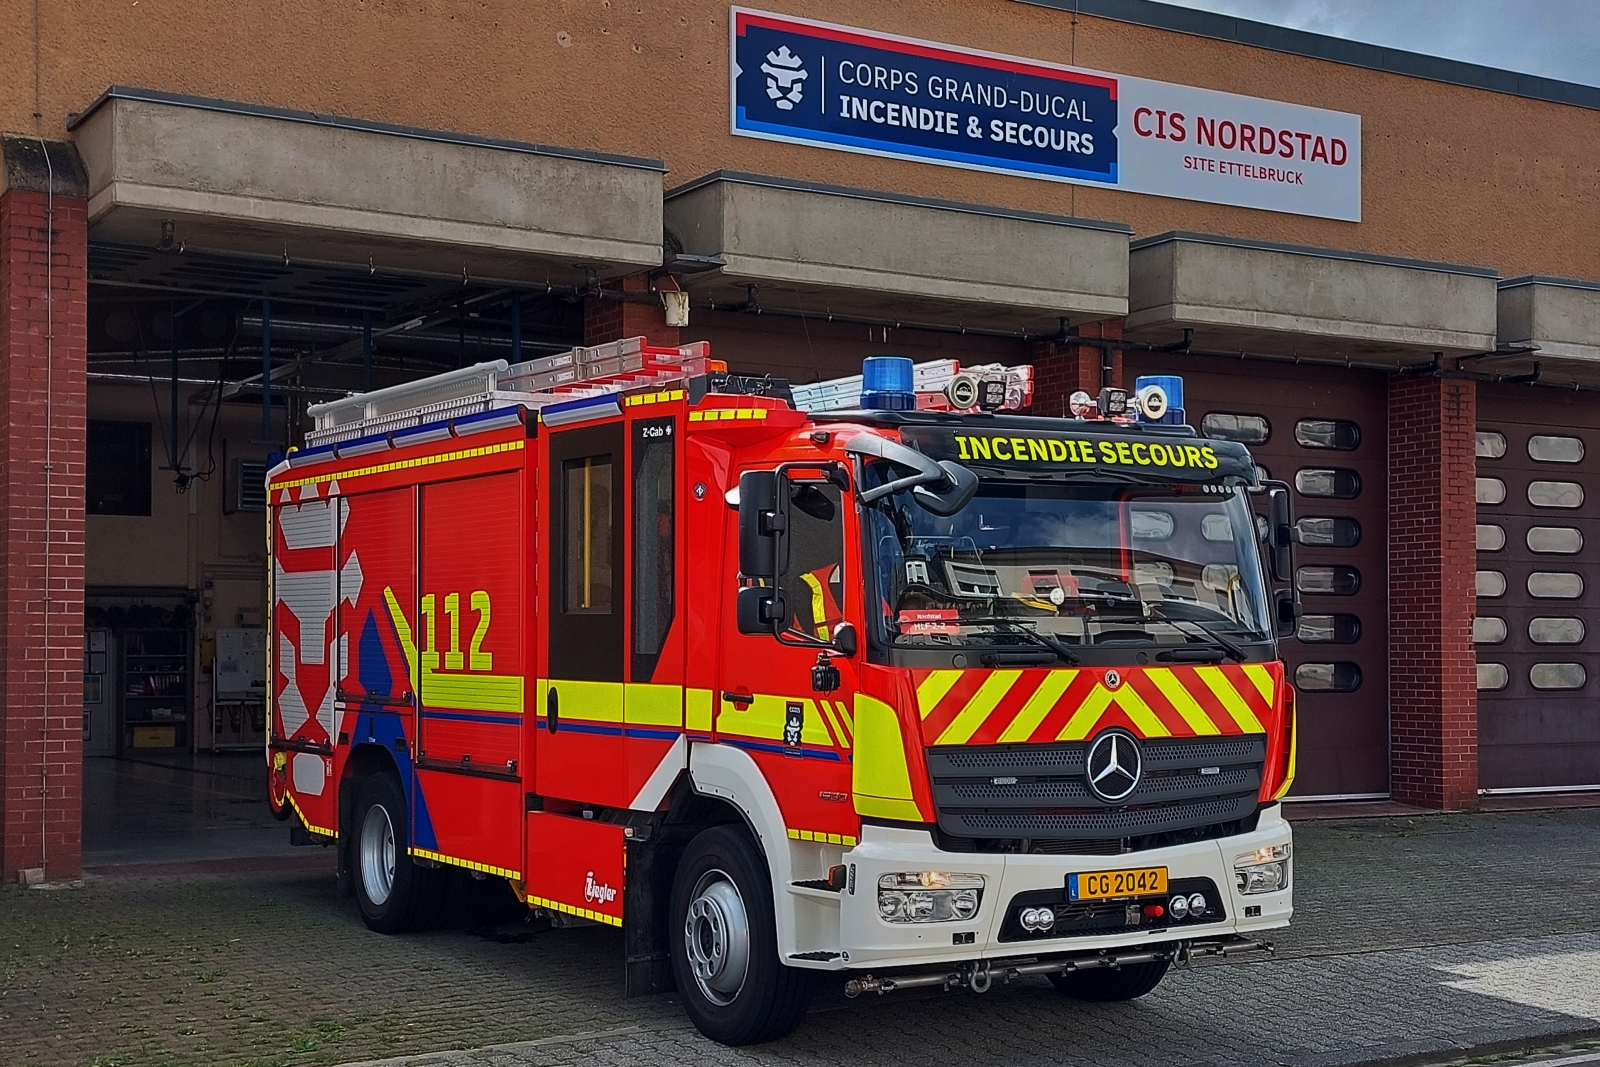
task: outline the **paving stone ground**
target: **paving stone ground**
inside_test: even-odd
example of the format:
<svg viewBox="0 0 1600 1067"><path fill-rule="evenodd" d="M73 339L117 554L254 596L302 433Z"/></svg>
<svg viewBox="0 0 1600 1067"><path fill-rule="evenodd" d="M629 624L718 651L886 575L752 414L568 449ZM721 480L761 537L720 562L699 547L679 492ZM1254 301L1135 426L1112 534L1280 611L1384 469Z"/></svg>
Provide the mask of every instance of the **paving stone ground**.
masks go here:
<svg viewBox="0 0 1600 1067"><path fill-rule="evenodd" d="M1211 962L1171 975L1155 993L1129 1005L1086 1005L1062 999L1040 978L979 995L912 993L848 1002L832 982L819 991L809 1018L794 1036L760 1048L731 1050L706 1042L687 1024L673 995L623 1000L620 935L610 928L448 930L391 939L369 933L325 872L243 873L180 877L91 878L79 890L0 889L0 1065L292 1067L389 1060L415 1067L652 1064L926 1065L931 1062L1124 1065L1257 1063L1320 1067L1432 1056L1444 1061L1464 1049L1600 1035L1600 809L1296 823L1297 917L1269 962Z"/></svg>

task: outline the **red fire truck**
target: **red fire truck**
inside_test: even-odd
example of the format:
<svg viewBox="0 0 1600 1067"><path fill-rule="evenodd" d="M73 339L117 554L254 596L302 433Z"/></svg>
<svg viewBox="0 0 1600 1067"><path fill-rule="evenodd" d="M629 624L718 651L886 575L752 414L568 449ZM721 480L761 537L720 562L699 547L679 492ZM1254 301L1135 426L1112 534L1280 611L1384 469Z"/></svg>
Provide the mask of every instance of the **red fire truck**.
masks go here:
<svg viewBox="0 0 1600 1067"><path fill-rule="evenodd" d="M272 637L270 801L305 836L333 846L367 925L390 934L433 922L450 877L503 878L526 905L557 924L589 921L621 928L629 995L675 988L701 1031L729 1045L773 1039L798 1023L815 979L830 971L851 995L925 986L974 990L1033 974L1086 1001L1137 998L1194 956L1271 949L1261 934L1290 920L1290 831L1277 804L1294 777L1293 700L1275 645L1295 624L1287 487L1264 483L1242 445L1199 437L1182 421L1180 380L1072 397L1073 419L1026 417L1030 369L870 359L861 378L803 386L727 373L702 344L664 350L635 339L515 364L490 363L314 407L316 430L268 474Z"/></svg>

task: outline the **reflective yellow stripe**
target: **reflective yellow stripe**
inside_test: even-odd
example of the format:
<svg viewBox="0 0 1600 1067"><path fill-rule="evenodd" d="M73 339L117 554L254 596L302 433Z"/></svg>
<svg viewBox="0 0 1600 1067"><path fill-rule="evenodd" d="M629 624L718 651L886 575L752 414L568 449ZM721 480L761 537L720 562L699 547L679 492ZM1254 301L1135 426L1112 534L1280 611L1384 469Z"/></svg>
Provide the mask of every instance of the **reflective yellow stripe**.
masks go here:
<svg viewBox="0 0 1600 1067"><path fill-rule="evenodd" d="M851 747L849 735L844 732L834 709L828 701L818 699L817 704L822 716L826 721L835 738L838 747L847 749Z"/></svg>
<svg viewBox="0 0 1600 1067"><path fill-rule="evenodd" d="M524 678L520 675L500 675L469 673L437 673L425 667L422 673L421 699L424 707L450 708L521 715L524 709Z"/></svg>
<svg viewBox="0 0 1600 1067"><path fill-rule="evenodd" d="M685 727L690 730L707 733L712 731L713 720L712 709L713 694L711 690L693 688L686 690L685 709Z"/></svg>
<svg viewBox="0 0 1600 1067"><path fill-rule="evenodd" d="M411 687L414 693L419 688L418 655L409 623L394 594L392 588L386 586L384 590L385 603L400 644L402 652L407 664Z"/></svg>
<svg viewBox="0 0 1600 1067"><path fill-rule="evenodd" d="M1290 731L1290 744L1288 765L1285 778L1274 795L1273 800L1280 800L1288 793L1294 783L1297 767L1298 730L1297 725L1293 720L1296 716L1296 709L1291 705L1289 712L1290 720L1288 724Z"/></svg>
<svg viewBox="0 0 1600 1067"><path fill-rule="evenodd" d="M860 815L916 822L923 821L923 816L914 801L909 771L897 712L887 704L874 698L859 694L856 698L856 741L852 772L852 785L856 812Z"/></svg>
<svg viewBox="0 0 1600 1067"><path fill-rule="evenodd" d="M1243 697L1237 691L1221 669L1216 667L1198 667L1195 673L1217 697L1242 731L1248 733L1257 733L1264 732L1265 728L1250 709Z"/></svg>
<svg viewBox="0 0 1600 1067"><path fill-rule="evenodd" d="M920 717L925 719L962 676L963 672L959 670L934 670L918 685L917 696Z"/></svg>
<svg viewBox="0 0 1600 1067"><path fill-rule="evenodd" d="M1000 735L999 741L1003 743L1027 740L1043 721L1066 690L1079 672L1075 670L1055 670L1048 674L1015 718Z"/></svg>
<svg viewBox="0 0 1600 1067"><path fill-rule="evenodd" d="M526 903L530 906L536 906L558 911L605 924L619 927L623 925L623 920L619 917L585 908L565 904L549 899L529 894L526 898Z"/></svg>
<svg viewBox="0 0 1600 1067"><path fill-rule="evenodd" d="M1268 669L1263 664L1247 664L1243 666L1244 675L1253 683L1267 705L1274 706L1274 682Z"/></svg>
<svg viewBox="0 0 1600 1067"><path fill-rule="evenodd" d="M691 422L709 422L735 420L765 420L768 415L768 408L721 408L720 409L696 410L689 412L689 418Z"/></svg>
<svg viewBox="0 0 1600 1067"><path fill-rule="evenodd" d="M623 683L562 679L545 679L540 681L541 696L552 686L558 692L558 719L563 720L620 724L623 720L624 694ZM548 707L548 698L539 700L538 714L544 715Z"/></svg>
<svg viewBox="0 0 1600 1067"><path fill-rule="evenodd" d="M449 856L437 852L410 847L408 854L436 862L503 877L514 880L520 880L522 876L519 872Z"/></svg>
<svg viewBox="0 0 1600 1067"><path fill-rule="evenodd" d="M1056 740L1064 741L1084 739L1097 722L1112 700L1112 694L1101 684L1097 684L1057 736Z"/></svg>
<svg viewBox="0 0 1600 1067"><path fill-rule="evenodd" d="M629 683L625 685L624 704L624 721L630 724L677 727L683 723L684 689L680 686L645 683Z"/></svg>
<svg viewBox="0 0 1600 1067"><path fill-rule="evenodd" d="M672 390L670 391L661 391L629 397L624 401L627 406L641 406L684 399L685 394L683 390Z"/></svg>
<svg viewBox="0 0 1600 1067"><path fill-rule="evenodd" d="M292 480L274 481L269 488L269 493L310 484L346 480L364 476L445 463L523 449L526 440L519 438L511 441L452 452L390 462L351 470L337 471Z"/></svg>
<svg viewBox="0 0 1600 1067"><path fill-rule="evenodd" d="M996 670L983 682L978 691L957 716L941 733L934 744L940 745L966 743L1010 690L1022 673L1020 670Z"/></svg>
<svg viewBox="0 0 1600 1067"><path fill-rule="evenodd" d="M1151 668L1144 673L1157 687L1177 711L1195 734L1199 736L1217 735L1221 730L1204 711L1200 704L1188 691L1169 668Z"/></svg>
<svg viewBox="0 0 1600 1067"><path fill-rule="evenodd" d="M337 839L337 830L318 827L311 823L306 817L295 801L292 792L286 792L286 797L291 807L300 820L302 824L309 832L323 836Z"/></svg>

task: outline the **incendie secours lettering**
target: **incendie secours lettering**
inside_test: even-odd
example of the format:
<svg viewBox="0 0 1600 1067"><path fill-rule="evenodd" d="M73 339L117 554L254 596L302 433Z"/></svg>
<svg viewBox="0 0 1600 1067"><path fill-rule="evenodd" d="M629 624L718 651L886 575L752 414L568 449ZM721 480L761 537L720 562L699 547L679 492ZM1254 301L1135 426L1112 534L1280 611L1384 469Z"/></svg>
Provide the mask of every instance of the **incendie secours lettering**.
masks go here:
<svg viewBox="0 0 1600 1067"><path fill-rule="evenodd" d="M1005 462L1034 462L1119 465L1128 466L1216 469L1220 463L1212 445L1197 443L1089 440L1064 437L959 434L954 435L960 460L985 460Z"/></svg>

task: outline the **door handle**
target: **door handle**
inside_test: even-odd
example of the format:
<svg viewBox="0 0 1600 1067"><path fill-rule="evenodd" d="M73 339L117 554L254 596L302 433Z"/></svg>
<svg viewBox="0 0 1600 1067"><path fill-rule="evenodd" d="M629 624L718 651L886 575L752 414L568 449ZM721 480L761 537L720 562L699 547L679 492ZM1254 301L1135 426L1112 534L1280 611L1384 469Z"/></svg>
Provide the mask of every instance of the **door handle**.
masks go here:
<svg viewBox="0 0 1600 1067"><path fill-rule="evenodd" d="M552 735L558 731L559 723L559 701L557 689L553 685L547 690L546 711L547 728Z"/></svg>
<svg viewBox="0 0 1600 1067"><path fill-rule="evenodd" d="M739 705L748 705L752 703L754 697L749 692L741 691L737 692L731 691L724 691L722 694L722 700Z"/></svg>

